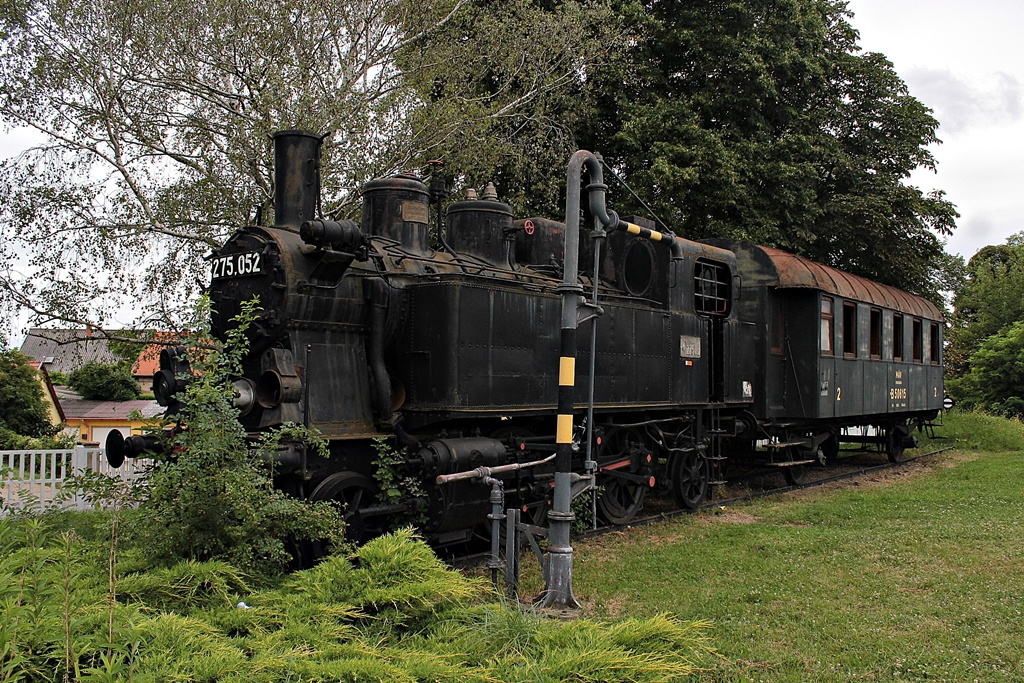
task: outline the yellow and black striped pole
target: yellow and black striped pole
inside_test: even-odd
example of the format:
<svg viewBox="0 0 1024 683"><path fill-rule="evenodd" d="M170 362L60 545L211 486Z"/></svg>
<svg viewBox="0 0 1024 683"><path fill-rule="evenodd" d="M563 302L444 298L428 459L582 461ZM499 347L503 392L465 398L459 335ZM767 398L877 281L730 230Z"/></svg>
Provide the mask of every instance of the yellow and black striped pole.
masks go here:
<svg viewBox="0 0 1024 683"><path fill-rule="evenodd" d="M664 244L672 251L673 257L677 257L681 255L681 246L677 238L673 234L653 230L631 223L619 219L614 229L632 234L647 240Z"/></svg>
<svg viewBox="0 0 1024 683"><path fill-rule="evenodd" d="M566 220L563 278L558 290L561 295L561 309L558 401L556 423L556 465L554 497L549 519L550 523L547 583L543 603L543 607L574 608L579 606L572 592L572 548L570 544L570 530L574 516L571 510L573 422L578 315L578 307L584 299L584 289L578 282L578 265L580 222L580 185L583 167L588 169L591 182L587 187L594 216L608 216L604 210L604 189L599 159L588 151L575 152L569 163L567 178ZM593 211L595 205L599 206L599 212Z"/></svg>
<svg viewBox="0 0 1024 683"><path fill-rule="evenodd" d="M556 432L556 442L559 446L572 444L575 373L576 329L562 328L560 339L559 382L557 427Z"/></svg>
<svg viewBox="0 0 1024 683"><path fill-rule="evenodd" d="M554 494L549 519L548 573L543 606L562 609L579 607L572 590L572 548L570 544L571 523L574 517L571 507L573 424L576 348L577 311L584 289L577 281L578 277L580 186L583 165L587 165L593 180L595 169L600 183L601 171L594 154L579 150L571 158L568 171L563 279L558 288L561 298L560 345L558 372L558 400L556 422L556 445Z"/></svg>
<svg viewBox="0 0 1024 683"><path fill-rule="evenodd" d="M586 188L590 212L601 225L610 230L622 230L666 245L672 252L673 258L681 258L681 244L672 234L654 231L620 220L615 212L607 210L605 202L606 187L603 183L600 159L593 153L581 150L576 152L570 160L567 177L566 219L563 279L557 290L561 293L561 321L558 377L559 381L556 431L555 484L553 504L549 517L548 577L543 603L544 607L574 608L579 606L572 592L572 548L570 544L570 529L574 516L571 509L573 434L573 419L578 316L578 307L585 301L583 287L577 282L579 248L581 179L584 166L588 172L590 181Z"/></svg>

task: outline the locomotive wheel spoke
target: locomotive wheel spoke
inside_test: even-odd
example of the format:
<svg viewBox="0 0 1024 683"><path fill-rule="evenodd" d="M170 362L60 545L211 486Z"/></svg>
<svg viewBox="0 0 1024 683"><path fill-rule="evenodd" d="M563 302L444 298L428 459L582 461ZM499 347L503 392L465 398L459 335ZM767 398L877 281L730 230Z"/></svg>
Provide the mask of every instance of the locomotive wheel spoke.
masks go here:
<svg viewBox="0 0 1024 683"><path fill-rule="evenodd" d="M605 476L601 482L602 491L599 495L597 503L599 514L610 524L625 524L632 520L642 507L648 485L612 476ZM636 449L644 449L643 434L627 427L610 431L605 438L598 456L598 463L615 463L630 459L629 468L624 467L621 471L637 474L641 466L633 456Z"/></svg>
<svg viewBox="0 0 1024 683"><path fill-rule="evenodd" d="M338 472L330 475L320 482L309 497L310 502L333 501L342 505L346 540L356 545L387 532L387 523L385 517L364 518L361 511L375 504L377 486L370 477L352 472Z"/></svg>
<svg viewBox="0 0 1024 683"><path fill-rule="evenodd" d="M677 504L688 509L697 509L704 501L707 495L710 483L710 471L708 461L695 449L691 451L675 456L672 461L670 474L672 481L672 492Z"/></svg>
<svg viewBox="0 0 1024 683"><path fill-rule="evenodd" d="M603 518L612 524L625 524L633 519L642 506L647 487L641 484L610 477L605 479L604 488L598 500L598 508Z"/></svg>

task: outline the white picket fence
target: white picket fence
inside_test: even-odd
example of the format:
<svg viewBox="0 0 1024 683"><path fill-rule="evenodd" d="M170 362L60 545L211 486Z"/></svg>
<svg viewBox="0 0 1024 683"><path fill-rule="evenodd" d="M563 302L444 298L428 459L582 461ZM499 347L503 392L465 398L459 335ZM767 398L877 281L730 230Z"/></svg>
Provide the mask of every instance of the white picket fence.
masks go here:
<svg viewBox="0 0 1024 683"><path fill-rule="evenodd" d="M0 451L0 516L14 510L29 508L40 510L55 508L83 510L94 509L94 504L80 491L63 491L65 480L70 476L90 471L127 480L133 480L144 476L142 462L128 458L120 468L114 469L107 463L103 449L79 445L69 450L22 450Z"/></svg>

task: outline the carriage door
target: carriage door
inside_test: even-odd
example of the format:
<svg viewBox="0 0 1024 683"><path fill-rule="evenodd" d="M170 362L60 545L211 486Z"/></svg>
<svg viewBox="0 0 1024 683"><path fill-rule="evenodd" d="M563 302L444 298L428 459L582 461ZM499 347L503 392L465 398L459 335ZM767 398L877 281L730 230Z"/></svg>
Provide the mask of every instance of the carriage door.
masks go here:
<svg viewBox="0 0 1024 683"><path fill-rule="evenodd" d="M725 320L729 314L731 297L730 293L731 275L728 265L722 263L698 258L695 265L694 284L694 304L696 313L708 321L707 359L708 363L709 401L714 402L723 402L725 397L725 368L726 358L725 335Z"/></svg>
<svg viewBox="0 0 1024 683"><path fill-rule="evenodd" d="M786 300L781 292L773 290L768 297L769 305L766 323L767 327L766 335L768 351L766 361L766 370L763 389L765 393L767 414L770 418L786 414L787 394L796 394L798 387L792 387L794 374L791 346L787 340L786 321L787 317Z"/></svg>

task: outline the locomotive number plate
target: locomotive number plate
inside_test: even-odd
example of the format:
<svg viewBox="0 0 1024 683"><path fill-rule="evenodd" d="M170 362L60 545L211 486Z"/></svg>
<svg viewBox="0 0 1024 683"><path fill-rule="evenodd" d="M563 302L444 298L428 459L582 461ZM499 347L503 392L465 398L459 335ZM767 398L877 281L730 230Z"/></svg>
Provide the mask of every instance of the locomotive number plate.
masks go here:
<svg viewBox="0 0 1024 683"><path fill-rule="evenodd" d="M263 266L261 253L253 251L220 256L213 259L211 266L211 275L213 279L244 276L261 274Z"/></svg>

